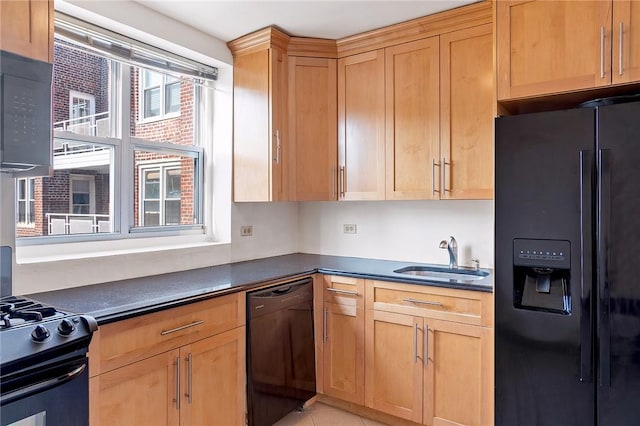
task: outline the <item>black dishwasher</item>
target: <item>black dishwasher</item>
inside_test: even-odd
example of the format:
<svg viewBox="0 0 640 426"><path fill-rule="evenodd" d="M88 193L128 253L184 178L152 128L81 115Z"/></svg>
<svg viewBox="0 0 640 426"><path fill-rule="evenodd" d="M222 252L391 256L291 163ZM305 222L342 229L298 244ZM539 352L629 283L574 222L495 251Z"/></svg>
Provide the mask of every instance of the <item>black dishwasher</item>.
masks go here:
<svg viewBox="0 0 640 426"><path fill-rule="evenodd" d="M247 293L247 321L249 325L247 332L247 386L249 426L270 426L293 410L300 407L316 394L314 337L313 324L313 300L312 279L309 278Z"/></svg>

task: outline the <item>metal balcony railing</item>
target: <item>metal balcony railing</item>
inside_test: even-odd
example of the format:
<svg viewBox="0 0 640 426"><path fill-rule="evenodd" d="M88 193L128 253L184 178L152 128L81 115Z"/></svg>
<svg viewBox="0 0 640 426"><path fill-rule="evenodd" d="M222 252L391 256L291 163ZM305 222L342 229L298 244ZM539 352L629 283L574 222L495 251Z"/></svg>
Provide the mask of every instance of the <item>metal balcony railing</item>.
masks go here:
<svg viewBox="0 0 640 426"><path fill-rule="evenodd" d="M110 136L110 124L109 111L96 114L58 122L54 123L54 130L67 131L72 132L77 134L104 137Z"/></svg>
<svg viewBox="0 0 640 426"><path fill-rule="evenodd" d="M46 213L48 228L48 235L62 235L77 234L100 233L105 233L112 232L110 217L109 215L95 214L75 214L53 213Z"/></svg>

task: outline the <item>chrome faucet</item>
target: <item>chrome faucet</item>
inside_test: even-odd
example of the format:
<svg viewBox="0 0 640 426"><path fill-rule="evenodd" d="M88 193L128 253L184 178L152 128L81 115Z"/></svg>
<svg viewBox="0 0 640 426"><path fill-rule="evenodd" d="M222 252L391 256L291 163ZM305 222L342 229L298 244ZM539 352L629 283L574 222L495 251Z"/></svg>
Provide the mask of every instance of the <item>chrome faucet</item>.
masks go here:
<svg viewBox="0 0 640 426"><path fill-rule="evenodd" d="M439 245L439 248L443 249L447 249L450 257L449 266L450 269L457 269L458 265L457 261L458 261L457 243L456 239L452 236L450 236L450 241L442 240Z"/></svg>

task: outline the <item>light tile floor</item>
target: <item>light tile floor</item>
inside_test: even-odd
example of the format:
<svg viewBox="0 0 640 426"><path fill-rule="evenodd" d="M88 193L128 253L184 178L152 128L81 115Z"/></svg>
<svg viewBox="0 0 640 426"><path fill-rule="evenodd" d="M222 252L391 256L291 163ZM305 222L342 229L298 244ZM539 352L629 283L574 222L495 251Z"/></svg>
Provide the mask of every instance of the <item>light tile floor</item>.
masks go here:
<svg viewBox="0 0 640 426"><path fill-rule="evenodd" d="M294 411L278 422L273 426L385 426L385 424L376 421L361 417L351 413L320 403L315 403L302 412Z"/></svg>

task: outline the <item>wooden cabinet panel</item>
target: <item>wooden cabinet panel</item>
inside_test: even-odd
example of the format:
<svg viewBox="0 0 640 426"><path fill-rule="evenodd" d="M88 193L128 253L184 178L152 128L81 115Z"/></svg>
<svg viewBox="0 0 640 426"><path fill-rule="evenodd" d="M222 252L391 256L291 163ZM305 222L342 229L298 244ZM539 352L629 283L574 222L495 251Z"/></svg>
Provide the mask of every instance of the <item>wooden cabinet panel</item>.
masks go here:
<svg viewBox="0 0 640 426"><path fill-rule="evenodd" d="M329 303L324 303L324 311L326 328L324 336L324 383L324 394L364 406L364 309L348 306Z"/></svg>
<svg viewBox="0 0 640 426"><path fill-rule="evenodd" d="M612 69L613 83L627 83L640 81L640 2L633 0L626 1L613 1L613 21L612 36L613 44Z"/></svg>
<svg viewBox="0 0 640 426"><path fill-rule="evenodd" d="M288 89L289 99L289 164L290 179L289 186L291 200L302 201L337 200L337 63L336 59L296 57L289 57Z"/></svg>
<svg viewBox="0 0 640 426"><path fill-rule="evenodd" d="M498 1L496 5L496 38L498 85L498 100L512 99L598 87L611 84L611 15L612 1Z"/></svg>
<svg viewBox="0 0 640 426"><path fill-rule="evenodd" d="M484 423L482 415L482 392L491 390L483 388L483 378L485 367L489 364L483 358L482 331L481 327L434 320L425 320L428 331L428 362L425 371L425 383L424 404L425 410L424 425L452 425L481 426L490 423Z"/></svg>
<svg viewBox="0 0 640 426"><path fill-rule="evenodd" d="M493 155L494 140L493 136L494 84L492 54L493 44L491 24L480 26L440 35L440 131L440 152L443 178L441 198L458 199L493 199L494 168Z"/></svg>
<svg viewBox="0 0 640 426"><path fill-rule="evenodd" d="M180 419L182 425L202 425L219 426L244 425L245 398L240 396L245 394L245 326L234 329L180 348L180 355L184 365L181 382L185 387L182 393L182 399Z"/></svg>
<svg viewBox="0 0 640 426"><path fill-rule="evenodd" d="M276 201L286 199L286 179L283 179L283 170L286 159L285 150L285 140L284 115L286 111L286 98L284 94L286 85L286 53L275 47L260 50L234 57L234 140L233 147L234 169L234 201Z"/></svg>
<svg viewBox="0 0 640 426"><path fill-rule="evenodd" d="M179 410L176 403L177 393L177 366L176 362L179 357L179 350L173 350L121 368L90 378L90 422L92 426L106 425L113 426L127 426L131 425L146 426L166 426L179 425Z"/></svg>
<svg viewBox="0 0 640 426"><path fill-rule="evenodd" d="M365 349L365 398L366 406L399 417L416 422L422 422L423 414L423 339L422 332L423 322L422 318L405 315L373 310L366 310Z"/></svg>
<svg viewBox="0 0 640 426"><path fill-rule="evenodd" d="M338 129L339 199L344 200L381 200L385 198L385 138L384 49L374 51L339 59L338 64Z"/></svg>
<svg viewBox="0 0 640 426"><path fill-rule="evenodd" d="M0 49L45 62L52 62L53 42L53 1L41 0L2 0L0 4Z"/></svg>
<svg viewBox="0 0 640 426"><path fill-rule="evenodd" d="M440 97L439 52L438 36L396 46L385 49L386 118L386 199L426 199L439 198L439 180L433 181L439 177L439 173L435 173L436 164L439 164L440 118L439 95Z"/></svg>
<svg viewBox="0 0 640 426"><path fill-rule="evenodd" d="M337 173L338 149L337 116L337 63L336 59L289 57L289 160L289 183L290 199L298 201L328 201L337 199Z"/></svg>

